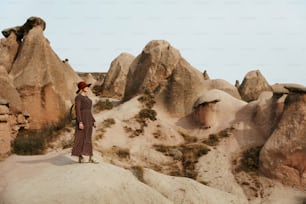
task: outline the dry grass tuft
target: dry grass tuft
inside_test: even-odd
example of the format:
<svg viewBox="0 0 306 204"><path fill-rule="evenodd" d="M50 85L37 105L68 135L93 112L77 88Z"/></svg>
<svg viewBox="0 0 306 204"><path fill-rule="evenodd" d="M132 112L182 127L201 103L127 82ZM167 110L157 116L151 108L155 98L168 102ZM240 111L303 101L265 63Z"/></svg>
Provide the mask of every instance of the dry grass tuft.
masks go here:
<svg viewBox="0 0 306 204"><path fill-rule="evenodd" d="M185 141L185 143L194 143L198 141L198 140L195 136L191 136L187 134L180 131L179 132L184 139Z"/></svg>
<svg viewBox="0 0 306 204"><path fill-rule="evenodd" d="M113 107L113 103L108 99L107 99L103 101L101 100L99 100L94 106L94 110L96 113L100 112L104 110L111 110Z"/></svg>
<svg viewBox="0 0 306 204"><path fill-rule="evenodd" d="M102 139L105 133L107 128L109 128L113 125L115 124L115 120L112 118L107 118L109 119L105 119L102 124L102 125L103 126L98 129L97 130L95 138L98 139Z"/></svg>
<svg viewBox="0 0 306 204"><path fill-rule="evenodd" d="M145 183L143 175L144 175L144 171L143 167L139 166L132 166L130 169L134 176L140 181L144 183Z"/></svg>

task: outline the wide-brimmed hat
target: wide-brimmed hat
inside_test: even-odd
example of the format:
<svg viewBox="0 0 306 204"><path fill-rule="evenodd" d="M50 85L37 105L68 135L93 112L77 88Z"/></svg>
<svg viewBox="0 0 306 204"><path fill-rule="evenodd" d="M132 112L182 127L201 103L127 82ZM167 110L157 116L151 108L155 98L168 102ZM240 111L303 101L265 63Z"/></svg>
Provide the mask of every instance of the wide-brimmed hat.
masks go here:
<svg viewBox="0 0 306 204"><path fill-rule="evenodd" d="M77 95L80 91L86 87L90 87L92 85L90 84L85 83L87 82L82 81L77 84L78 88L77 92L76 90Z"/></svg>

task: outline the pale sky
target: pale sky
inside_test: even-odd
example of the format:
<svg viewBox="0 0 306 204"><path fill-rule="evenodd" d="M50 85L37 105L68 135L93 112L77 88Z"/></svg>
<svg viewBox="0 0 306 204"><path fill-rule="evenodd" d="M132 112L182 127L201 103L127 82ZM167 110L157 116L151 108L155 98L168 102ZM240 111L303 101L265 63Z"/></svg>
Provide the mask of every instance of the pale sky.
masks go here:
<svg viewBox="0 0 306 204"><path fill-rule="evenodd" d="M167 0L63 0L0 0L0 29L21 25L31 16L38 16L44 19L47 24L44 34L49 40L53 49L61 59L68 58L71 65L76 71L85 72L107 72L112 60L124 51L137 56L149 41L159 39L167 40L174 47L178 49L183 57L194 67L202 72L206 69L211 79L222 78L233 84L237 78L241 82L248 71L259 69L266 78L270 84L279 83L297 83L306 85L306 0Z"/></svg>

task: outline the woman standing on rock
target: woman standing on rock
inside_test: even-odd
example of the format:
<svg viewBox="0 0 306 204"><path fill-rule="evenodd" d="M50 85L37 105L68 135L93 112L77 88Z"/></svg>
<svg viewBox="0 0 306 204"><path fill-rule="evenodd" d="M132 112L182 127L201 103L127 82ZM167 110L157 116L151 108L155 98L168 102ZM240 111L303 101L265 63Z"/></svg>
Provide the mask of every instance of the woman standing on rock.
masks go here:
<svg viewBox="0 0 306 204"><path fill-rule="evenodd" d="M82 163L84 159L83 155L89 156L88 162L92 163L96 163L92 158L93 154L92 141L92 135L93 127L95 127L95 120L92 114L92 101L87 95L87 93L91 84L87 84L83 81L78 83L78 89L76 93L79 94L75 98L76 118L76 122L75 135L74 142L72 150L72 156L78 156L78 163Z"/></svg>

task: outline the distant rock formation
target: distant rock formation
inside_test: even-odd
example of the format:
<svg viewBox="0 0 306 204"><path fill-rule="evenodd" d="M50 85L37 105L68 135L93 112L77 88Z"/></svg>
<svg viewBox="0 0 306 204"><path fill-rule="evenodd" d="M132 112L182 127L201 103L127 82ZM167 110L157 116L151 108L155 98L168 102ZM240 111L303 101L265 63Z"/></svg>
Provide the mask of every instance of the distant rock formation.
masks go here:
<svg viewBox="0 0 306 204"><path fill-rule="evenodd" d="M185 115L191 113L193 105L199 96L207 90L220 88L223 90L228 91L236 97L241 98L236 88L222 80L205 80L203 74L189 64L181 55L178 50L172 47L167 41L159 40L153 40L147 44L140 55L138 55L131 65L127 76L127 80L125 92L123 100L124 101L128 100L138 94L144 93L145 90L148 90L155 94L158 104L160 104L164 107L171 113L177 115Z"/></svg>
<svg viewBox="0 0 306 204"><path fill-rule="evenodd" d="M14 59L11 67L6 67L13 82L13 84L20 96L22 103L23 112L27 112L30 116L30 129L40 129L47 126L56 126L63 122L67 111L74 98L76 88L76 84L80 79L70 66L68 63L62 63L60 59L54 52L50 46L49 41L44 37L43 32L46 26L45 22L41 18L35 17L30 17L23 26L16 27L2 31L3 35L6 37L11 37L13 32L17 36L16 43L20 43L17 55L13 48L9 59ZM15 107L15 102L10 101L13 107Z"/></svg>
<svg viewBox="0 0 306 204"><path fill-rule="evenodd" d="M242 83L239 87L239 89L238 89L242 99L248 102L256 100L261 93L261 92L266 91L272 91L272 89L264 77L260 72L261 71L257 70L255 71L251 71L246 74Z"/></svg>
<svg viewBox="0 0 306 204"><path fill-rule="evenodd" d="M204 80L202 73L201 73L190 65L187 61L182 58L178 50L172 47L168 42L161 40L155 40L148 43L145 47L142 52L131 64L127 78L126 88L123 100L126 101L138 94L144 93L145 90L149 90L159 97L162 104L172 113L180 114L184 115L192 110L192 106L195 100L197 94L197 90L205 89L203 82Z"/></svg>
<svg viewBox="0 0 306 204"><path fill-rule="evenodd" d="M120 55L113 60L110 67L103 84L102 87L102 94L100 94L104 97L111 97L121 99L123 97L125 90L127 75L129 70L129 67L135 58L133 55L126 53L121 53Z"/></svg>
<svg viewBox="0 0 306 204"><path fill-rule="evenodd" d="M272 134L262 149L260 155L261 171L266 175L278 179L287 184L295 185L299 186L306 187L306 148L306 89L300 88L302 89L286 87L290 90L284 104L284 109L280 121Z"/></svg>

